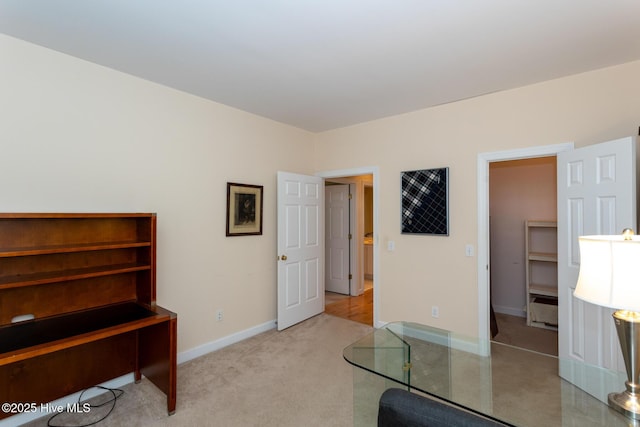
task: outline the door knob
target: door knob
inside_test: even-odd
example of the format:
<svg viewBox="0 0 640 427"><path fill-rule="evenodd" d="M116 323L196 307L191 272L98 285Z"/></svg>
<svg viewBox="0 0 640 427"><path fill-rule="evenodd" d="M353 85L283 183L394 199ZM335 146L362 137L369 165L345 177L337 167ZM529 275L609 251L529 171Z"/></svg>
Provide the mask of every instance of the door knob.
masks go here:
<svg viewBox="0 0 640 427"><path fill-rule="evenodd" d="M287 256L286 255L283 255L279 258L283 261L286 261L287 260Z"/></svg>

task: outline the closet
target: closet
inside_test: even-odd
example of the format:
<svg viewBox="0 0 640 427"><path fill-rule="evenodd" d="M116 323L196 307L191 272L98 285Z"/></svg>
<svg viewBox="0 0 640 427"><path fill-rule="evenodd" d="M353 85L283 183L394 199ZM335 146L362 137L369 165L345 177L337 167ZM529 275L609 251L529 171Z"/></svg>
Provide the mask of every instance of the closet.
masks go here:
<svg viewBox="0 0 640 427"><path fill-rule="evenodd" d="M490 253L491 301L495 313L521 317L524 323L530 312L530 295L527 285L530 262L528 252L527 221L534 220L545 221L539 225L556 221L557 210L556 199L557 186L556 177L556 156L496 162L490 164L489 190L490 232ZM531 243L538 245L538 241L546 242L546 236L552 229L548 227L531 227L536 229ZM546 246L542 249L532 245L532 251L551 252L556 250ZM538 277L539 267L546 261L531 261L538 264L533 272ZM552 280L540 283L551 284Z"/></svg>

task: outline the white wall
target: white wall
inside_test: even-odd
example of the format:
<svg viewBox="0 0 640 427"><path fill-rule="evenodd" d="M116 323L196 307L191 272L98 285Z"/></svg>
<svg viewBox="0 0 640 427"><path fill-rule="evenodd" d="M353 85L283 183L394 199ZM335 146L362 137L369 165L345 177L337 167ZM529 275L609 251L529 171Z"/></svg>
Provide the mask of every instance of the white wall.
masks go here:
<svg viewBox="0 0 640 427"><path fill-rule="evenodd" d="M478 297L477 258L465 256L465 244L477 245L477 156L482 153L571 142L578 147L621 137L637 134L640 119L640 60L623 65L484 96L326 132L316 135L316 170L330 170L369 166L379 166L379 218L378 241L381 246L378 275L375 282L379 287L380 321L406 320L420 322L474 336L478 334ZM447 237L400 235L400 171L446 166L450 167L450 213L451 235ZM431 305L439 305L440 317L435 319L431 317ZM393 253L386 250L388 240L396 241L396 249Z"/></svg>
<svg viewBox="0 0 640 427"><path fill-rule="evenodd" d="M556 220L557 213L556 192L557 186L555 157L539 158L513 161L495 162L490 165L489 192L490 196L491 262L491 298L495 312L526 317L526 291L525 230L524 225L526 220Z"/></svg>
<svg viewBox="0 0 640 427"><path fill-rule="evenodd" d="M45 212L156 212L158 216L157 292L158 303L178 313L178 352L183 351L274 320L276 316L276 233L275 202L277 169L310 174L313 166L305 162L313 153L311 135L306 132L11 38L0 35L0 212ZM226 185L227 181L264 185L264 232L262 236L225 238ZM216 322L213 315L218 308L224 310L224 322Z"/></svg>

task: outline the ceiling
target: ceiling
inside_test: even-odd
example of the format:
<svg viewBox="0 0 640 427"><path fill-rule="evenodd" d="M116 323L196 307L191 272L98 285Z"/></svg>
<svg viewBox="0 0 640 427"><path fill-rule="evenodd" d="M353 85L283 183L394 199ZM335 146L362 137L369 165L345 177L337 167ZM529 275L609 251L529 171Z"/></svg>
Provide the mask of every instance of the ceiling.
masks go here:
<svg viewBox="0 0 640 427"><path fill-rule="evenodd" d="M198 0L0 0L0 32L12 36L252 113L314 132L332 129L640 59L640 0Z"/></svg>

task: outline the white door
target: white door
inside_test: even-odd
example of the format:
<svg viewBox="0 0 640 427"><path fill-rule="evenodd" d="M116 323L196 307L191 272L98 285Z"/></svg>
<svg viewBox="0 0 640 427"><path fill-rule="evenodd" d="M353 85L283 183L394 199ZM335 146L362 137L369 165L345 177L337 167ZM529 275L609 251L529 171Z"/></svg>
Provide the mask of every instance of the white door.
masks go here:
<svg viewBox="0 0 640 427"><path fill-rule="evenodd" d="M322 178L278 171L277 178L277 248L278 252L277 285L277 313L279 331L324 311L324 194Z"/></svg>
<svg viewBox="0 0 640 427"><path fill-rule="evenodd" d="M560 376L579 385L580 380L571 369L572 365L563 361L577 361L617 370L624 369L617 337L611 316L612 311L576 299L573 295L577 280L580 258L577 238L582 235L605 234L617 234L627 227L636 228L636 196L635 139L631 137L564 152L558 154L558 266L559 342Z"/></svg>
<svg viewBox="0 0 640 427"><path fill-rule="evenodd" d="M327 291L343 294L350 294L350 213L349 184L339 184L337 185L326 185L325 191L326 243L325 259L326 265L325 281Z"/></svg>

